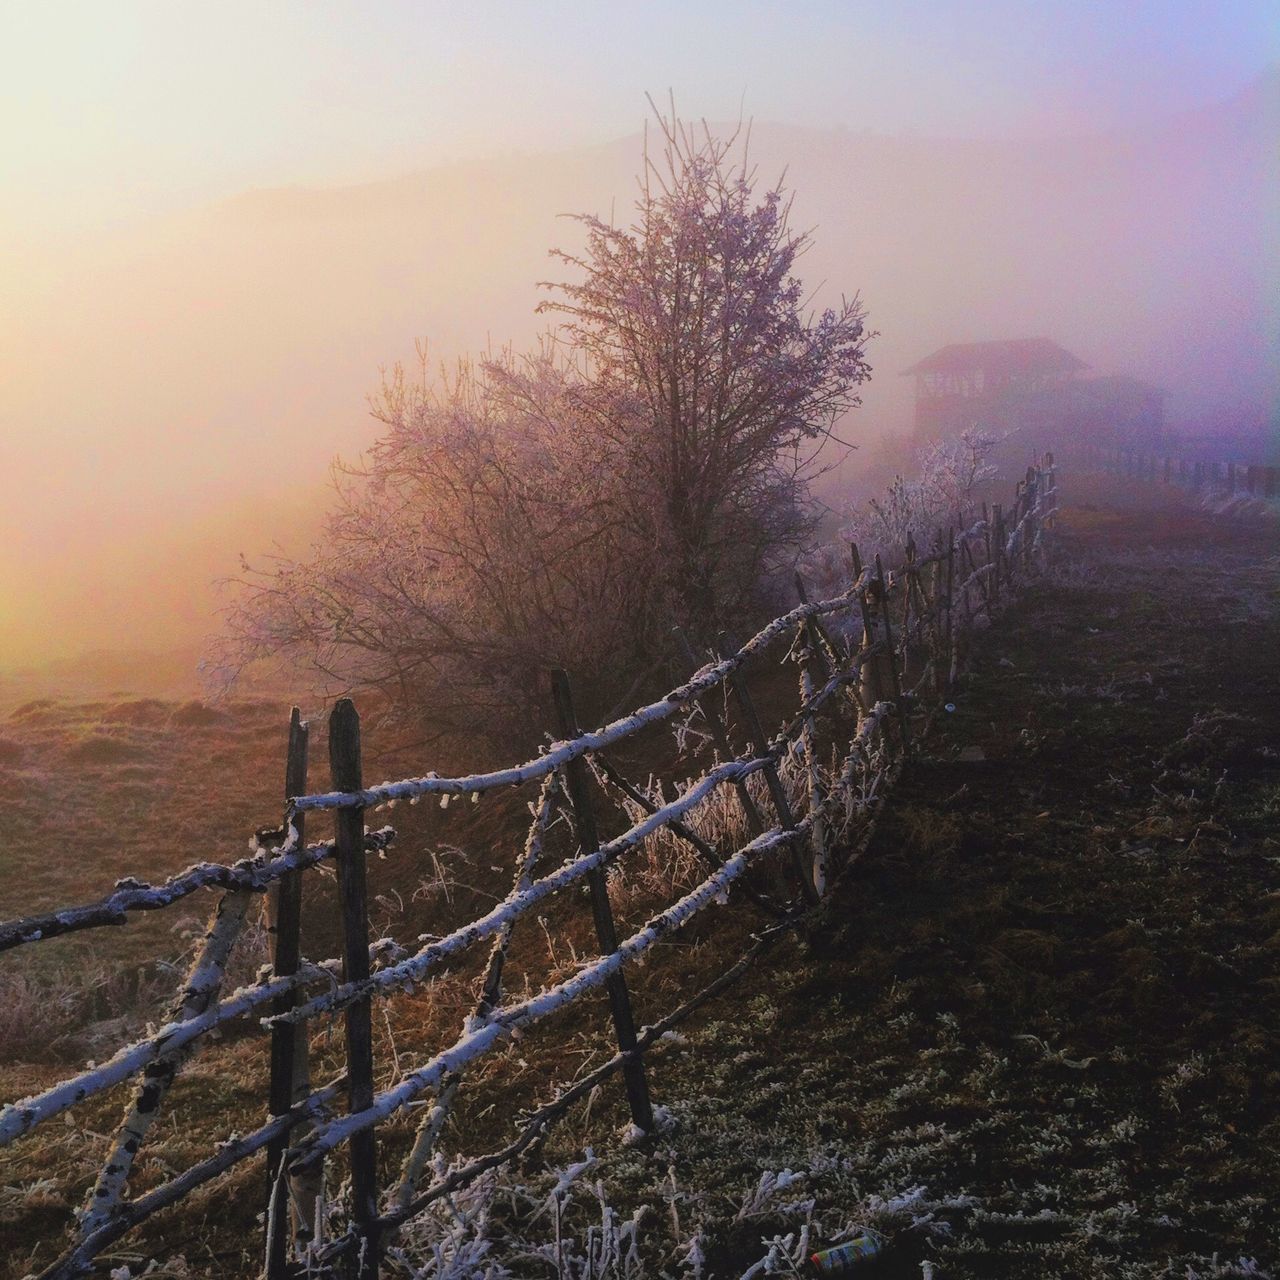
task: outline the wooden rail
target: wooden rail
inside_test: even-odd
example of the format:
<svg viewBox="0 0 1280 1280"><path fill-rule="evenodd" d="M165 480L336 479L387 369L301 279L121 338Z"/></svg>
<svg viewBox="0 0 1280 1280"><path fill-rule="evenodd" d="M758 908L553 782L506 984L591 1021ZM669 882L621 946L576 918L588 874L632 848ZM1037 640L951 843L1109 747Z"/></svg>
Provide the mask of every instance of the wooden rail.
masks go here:
<svg viewBox="0 0 1280 1280"><path fill-rule="evenodd" d="M371 1280L397 1227L436 1200L523 1150L571 1105L615 1072L622 1075L634 1128L641 1135L657 1127L643 1055L656 1040L726 986L790 929L812 918L852 860L894 774L908 756L937 698L951 689L978 616L994 621L1015 584L1043 563L1058 499L1052 457L1019 480L1013 503L931 532L925 549L909 538L902 562L891 571L851 550L852 585L831 599L813 602L799 581L800 603L736 649L725 643L701 663L681 635L681 656L698 670L664 697L591 732L580 731L567 673L551 673L557 739L535 759L493 772L457 777L426 776L366 787L362 777L359 716L349 699L339 700L329 718L330 790L307 792L308 728L295 708L291 717L282 825L259 835L256 856L233 864L201 863L155 887L128 879L102 900L0 924L0 949L27 946L77 930L125 924L133 912L161 909L203 888L221 891L210 926L166 1025L56 1085L0 1109L0 1146L135 1075L142 1078L66 1251L41 1274L48 1280L83 1275L115 1240L235 1165L265 1152L263 1273L270 1280L333 1268ZM367 854L394 841L392 828L367 829L366 813L405 798L464 796L535 784L540 790L509 892L492 909L378 967L369 940ZM431 1182L432 1155L469 1070L485 1055L592 993L604 996L618 1051L610 1060L527 1116L507 1146L472 1158ZM227 1140L214 1154L141 1197L128 1197L129 1176L173 1080L209 1032L231 1022L271 1037L262 1126ZM455 1038L378 1090L371 1022L373 1003L404 992L487 941L490 949L477 1005ZM626 970L715 903L727 899L758 917L753 942L702 990L649 1024L638 1026ZM566 977L518 1000L504 999L503 972L515 926L548 900L586 884L599 951ZM605 874L662 835L695 850L703 877L625 938L618 935ZM671 799L626 777L604 752L653 726L704 728L715 757ZM343 943L338 960L309 962L300 947L305 872L327 862L336 864ZM272 971L245 988L225 992L227 960L252 898L268 894ZM798 674L795 710L770 734L748 685L752 665L784 644ZM377 1171L380 1125L425 1100L416 1134L395 1185L381 1191ZM326 1240L319 1204L321 1170L342 1148L352 1187L345 1228ZM310 1080L308 1030L335 1016L343 1020L345 1071L317 1087ZM732 841L706 824L709 807L727 789L747 835ZM574 845L559 866L547 865L551 834L571 823ZM307 846L304 825L330 812L334 839ZM607 839L600 828L620 811L635 820ZM736 711L730 721L715 706L729 691Z"/></svg>

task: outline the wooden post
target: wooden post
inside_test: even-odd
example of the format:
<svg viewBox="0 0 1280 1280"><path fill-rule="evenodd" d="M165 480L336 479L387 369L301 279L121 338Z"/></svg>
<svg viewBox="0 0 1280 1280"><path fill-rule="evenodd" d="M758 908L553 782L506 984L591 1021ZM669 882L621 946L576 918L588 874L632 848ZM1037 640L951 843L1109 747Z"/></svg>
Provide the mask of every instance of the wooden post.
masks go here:
<svg viewBox="0 0 1280 1280"><path fill-rule="evenodd" d="M989 619L991 618L992 606L998 599L999 589L998 575L995 571L995 564L993 556L993 527L985 500L982 507L984 526L984 542L986 557L986 563L992 567L986 579L987 586L986 595L987 610Z"/></svg>
<svg viewBox="0 0 1280 1280"><path fill-rule="evenodd" d="M860 685L864 711L874 707L875 703L888 695L888 682L881 679L883 664L880 656L864 656L861 672ZM861 648L864 654L875 644L877 637L865 590L858 590L857 595L863 626L863 636ZM850 552L855 584L862 578L863 567L857 543L850 543Z"/></svg>
<svg viewBox="0 0 1280 1280"><path fill-rule="evenodd" d="M832 635L817 617L809 618L810 630L820 643L819 648L822 654L829 676L834 676L838 668L843 667L848 661L848 655L843 641ZM808 593L802 576L798 570L794 573L794 581L800 603L805 605L809 603Z"/></svg>
<svg viewBox="0 0 1280 1280"><path fill-rule="evenodd" d="M289 1241L314 1228L314 1210L308 1215L298 1190L281 1168L282 1159L294 1136L286 1131L267 1146L266 1280L283 1280L290 1272ZM277 1022L271 1028L269 1114L273 1117L285 1114L309 1092L308 1040L305 1024ZM279 977L296 974L300 959L302 872L294 869L276 881L269 893L268 905L273 975ZM306 793L309 728L295 705L291 711L285 777L285 801ZM272 1014L281 1016L298 1004L298 992L291 992L273 1001ZM301 813L291 817L298 847L305 846L305 816Z"/></svg>
<svg viewBox="0 0 1280 1280"><path fill-rule="evenodd" d="M945 684L944 657L945 642L944 629L945 599L944 584L945 570L942 558L943 540L942 528L938 526L934 531L928 577L931 590L927 593L921 588L922 616L927 615L929 624L929 641L933 665L933 684L935 695L942 696ZM914 684L908 664L908 650L909 640L904 623L902 669L901 676L903 684ZM908 576L907 582L909 594L911 581ZM889 615L886 609L885 618L887 623Z"/></svg>
<svg viewBox="0 0 1280 1280"><path fill-rule="evenodd" d="M757 752L763 753L769 744L745 680L739 670L729 676L729 682L743 718L745 726ZM777 812L780 828L792 831L797 825L775 764L771 760L762 767L771 798ZM795 872L805 901L814 906L819 899L810 875L796 846L793 841L789 846ZM723 636L721 642L724 648Z"/></svg>
<svg viewBox="0 0 1280 1280"><path fill-rule="evenodd" d="M881 558L877 553L875 560L877 578L880 589L880 605L883 619L884 639L887 648L889 669L893 698L897 709L902 738L903 754L907 754L910 749L910 733L907 712L902 695L902 690L896 658L887 601L887 588Z"/></svg>
<svg viewBox="0 0 1280 1280"><path fill-rule="evenodd" d="M904 579L907 585L904 595L902 624L904 631L904 668L912 678L912 657L917 648L911 644L911 615L914 602L922 639L928 616L928 610L919 570L916 564L917 549L913 532L908 530L905 542Z"/></svg>
<svg viewBox="0 0 1280 1280"><path fill-rule="evenodd" d="M993 577L996 584L997 596L1002 575L1006 583L1010 582L1009 569L1005 544L1005 530L1002 504L993 504L993 516L995 527L995 553Z"/></svg>
<svg viewBox="0 0 1280 1280"><path fill-rule="evenodd" d="M1032 564L1032 552L1037 527L1036 504L1038 499L1037 486L1037 473L1033 467L1028 467L1024 487L1026 515L1021 549L1024 569L1029 572Z"/></svg>
<svg viewBox="0 0 1280 1280"><path fill-rule="evenodd" d="M1234 462L1227 463L1227 488L1229 493L1235 494L1237 486L1237 469Z"/></svg>
<svg viewBox="0 0 1280 1280"><path fill-rule="evenodd" d="M807 715L800 731L809 786L809 811L812 816L811 838L812 848L812 865L811 880L815 894L820 899L825 895L827 887L828 854L825 824L820 813L824 798L817 755L817 732L815 715ZM799 659L801 671L800 690L802 702L813 700L817 686L813 673L818 647L816 631L809 623L802 623L800 629L800 650ZM804 604L803 584L797 574L797 586Z"/></svg>
<svg viewBox="0 0 1280 1280"><path fill-rule="evenodd" d="M958 657L957 634L954 623L954 603L953 599L955 570L955 529L953 525L948 531L948 544L946 568L945 625L947 670L946 683L948 690L952 687L957 676Z"/></svg>
<svg viewBox="0 0 1280 1280"><path fill-rule="evenodd" d="M725 723L717 711L700 698L697 705L707 724L722 761L726 762L735 758ZM743 809L748 828L753 838L763 834L766 828L758 808L744 780L739 779L733 784ZM699 667L695 653L684 631L678 626L673 629L673 633L690 667L691 673Z"/></svg>
<svg viewBox="0 0 1280 1280"><path fill-rule="evenodd" d="M1268 466L1265 470L1265 493L1266 497L1271 498L1277 497L1278 485L1278 479L1280 479L1280 469L1273 466Z"/></svg>
<svg viewBox="0 0 1280 1280"><path fill-rule="evenodd" d="M606 989L619 1050L629 1056L621 1069L633 1123L645 1134L654 1134L655 1124L643 1060L636 1049L637 1039L627 983L623 973L619 970L608 979ZM594 853L601 846L590 794L586 761L579 755L563 768L581 854ZM619 946L604 871L596 867L587 876L596 931L602 954L612 954ZM575 738L580 734L567 673L556 668L550 674L557 732L564 741Z"/></svg>
<svg viewBox="0 0 1280 1280"><path fill-rule="evenodd" d="M343 983L358 983L370 976L368 917L363 805L340 808L335 817L337 873L343 932ZM358 1280L375 1280L379 1270L379 1254L375 1135L372 1126L353 1135L349 1142L352 1189L352 1219L361 1240ZM353 1113L367 1109L374 1101L371 1001L368 997L350 1004L344 1012L348 1083L348 1109ZM329 720L329 752L333 790L354 793L363 789L359 716L351 700L343 697L335 704Z"/></svg>

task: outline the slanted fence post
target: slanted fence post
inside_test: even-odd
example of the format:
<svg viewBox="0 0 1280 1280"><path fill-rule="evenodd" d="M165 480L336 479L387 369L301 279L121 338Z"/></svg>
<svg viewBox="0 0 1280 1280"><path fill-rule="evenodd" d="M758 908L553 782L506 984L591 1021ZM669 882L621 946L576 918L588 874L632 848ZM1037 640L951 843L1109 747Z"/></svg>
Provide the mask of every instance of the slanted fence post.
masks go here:
<svg viewBox="0 0 1280 1280"><path fill-rule="evenodd" d="M740 671L733 671L728 678L748 735L757 753L763 754L768 746L768 740L745 679ZM781 829L793 830L797 824L775 762L771 759L762 769ZM793 868L805 902L814 906L819 900L809 869L805 866L798 847L793 841L789 846ZM731 651L723 634L720 638L721 653Z"/></svg>
<svg viewBox="0 0 1280 1280"><path fill-rule="evenodd" d="M298 1178L290 1178L282 1168L283 1155L292 1142L292 1133L283 1133L267 1147L266 1280L282 1280L290 1274L290 1238L305 1239L313 1227L316 1214ZM309 1092L308 1040L305 1023L275 1022L271 1029L269 1112L272 1117L286 1113ZM282 977L297 973L299 962L303 871L293 869L273 884L268 900L273 976ZM308 765L308 727L296 705L291 712L285 775L285 802L306 793ZM286 812L286 834L292 825L296 847L305 847L305 818L301 813L292 817ZM272 1015L287 1014L298 1002L298 992L290 992L274 1000Z"/></svg>
<svg viewBox="0 0 1280 1280"><path fill-rule="evenodd" d="M343 982L362 983L370 974L366 865L363 804L338 808L335 820L336 854L343 935ZM352 1189L352 1219L360 1240L358 1280L375 1280L379 1270L379 1234L377 1205L376 1144L373 1126L354 1133L349 1142ZM368 1109L374 1101L373 1055L370 998L366 997L349 1005L344 1013L348 1083L348 1107L351 1114ZM359 716L351 699L343 698L334 705L329 724L329 751L333 789L342 792L359 792L363 787Z"/></svg>
<svg viewBox="0 0 1280 1280"><path fill-rule="evenodd" d="M645 1134L654 1134L655 1124L643 1060L637 1049L637 1038L628 988L624 974L619 969L608 978L606 988L619 1050L627 1056L622 1072L633 1124ZM578 839L580 856L592 854L601 846L590 794L587 765L579 755L564 767L565 782ZM618 949L618 941L604 871L595 867L587 875L596 931L602 954L609 955ZM580 732L567 673L560 668L550 673L557 732L564 741L576 738Z"/></svg>
<svg viewBox="0 0 1280 1280"><path fill-rule="evenodd" d="M722 761L726 762L733 759L735 754L730 743L726 725L709 698L698 699L697 705L711 733L713 741ZM751 795L745 780L737 779L734 785L742 807L749 832L753 838L763 834L766 829L758 807ZM684 631L678 626L673 629L673 635L690 667L691 676L699 667L696 655Z"/></svg>

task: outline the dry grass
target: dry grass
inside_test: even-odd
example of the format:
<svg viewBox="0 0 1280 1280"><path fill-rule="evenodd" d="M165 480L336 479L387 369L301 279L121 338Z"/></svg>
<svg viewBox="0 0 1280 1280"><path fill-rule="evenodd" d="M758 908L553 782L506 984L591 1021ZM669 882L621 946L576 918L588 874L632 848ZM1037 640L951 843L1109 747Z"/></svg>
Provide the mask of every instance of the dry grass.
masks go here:
<svg viewBox="0 0 1280 1280"><path fill-rule="evenodd" d="M154 881L199 858L234 859L244 854L246 836L279 813L287 709L257 698L212 707L150 698L106 698L84 702L45 698L18 703L4 721L20 814L0 915L96 898L125 873ZM49 1085L73 1063L103 1057L165 1015L214 896L204 894L158 914L137 916L127 926L56 939L0 957L0 997L5 1003L0 1085L7 1099ZM528 820L524 793L488 796L479 804L402 806L370 818L393 823L401 835L386 861L371 869L372 936L393 936L410 947L421 934L442 934L481 913L506 892ZM83 1199L130 1094L127 1085L77 1107L65 1126L55 1120L0 1154L0 1183L16 1188L0 1206L0 1229L21 1233L34 1252L8 1260L13 1275L54 1255L64 1237L69 1211ZM614 1052L602 1001L588 1001L487 1058L471 1072L446 1141L472 1151L509 1139L514 1107L530 1105ZM207 1046L180 1076L135 1173L135 1194L208 1154L216 1141L262 1122L266 1075L262 1040L233 1037ZM193 1274L246 1274L253 1270L259 1174L236 1170L135 1235L112 1258L135 1266L181 1225L198 1243L184 1255ZM476 1001L484 956L478 952L374 1013L379 1088L453 1041ZM504 975L511 998L527 996L598 954L589 908L573 891L517 930ZM632 981L640 1019L666 1011L725 962L700 927L670 941ZM634 859L635 874L618 912L622 931L679 895L694 867L655 845ZM323 873L307 877L304 952L314 958L337 954L333 883ZM422 759L383 747L373 721L366 732L365 777L370 780L423 771ZM380 1129L381 1179L391 1184L419 1118L409 1111ZM341 1070L341 1020L325 1018L313 1034L313 1079L323 1082ZM620 764L636 777L678 754L665 729L630 745ZM260 928L238 950L229 983L248 981L266 955ZM712 836L734 835L733 805L718 798L693 820ZM718 915L712 923L718 944L733 952L756 918ZM556 865L573 851L571 830L561 822L549 836L545 866ZM600 823L607 836L628 823L622 809L601 803ZM61 829L74 837L75 857L49 857L49 841ZM623 1122L615 1097L593 1109L613 1128ZM779 701L794 700L794 678L788 673ZM323 760L323 725L312 750ZM799 779L787 776L799 802Z"/></svg>

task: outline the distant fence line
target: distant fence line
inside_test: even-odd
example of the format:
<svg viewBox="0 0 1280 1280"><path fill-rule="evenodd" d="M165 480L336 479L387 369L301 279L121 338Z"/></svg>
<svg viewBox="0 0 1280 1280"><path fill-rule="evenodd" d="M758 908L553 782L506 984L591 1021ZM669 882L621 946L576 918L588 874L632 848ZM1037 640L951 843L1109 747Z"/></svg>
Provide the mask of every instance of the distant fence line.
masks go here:
<svg viewBox="0 0 1280 1280"><path fill-rule="evenodd" d="M258 853L234 864L198 864L156 886L125 878L102 900L0 924L0 951L126 921L133 912L161 909L209 887L222 892L168 1023L99 1064L0 1110L0 1146L87 1099L140 1074L143 1078L74 1228L71 1246L41 1274L47 1280L83 1275L104 1249L151 1216L259 1152L266 1152L264 1274L270 1280L334 1267L371 1280L395 1228L437 1200L519 1153L575 1102L616 1071L622 1075L633 1125L647 1134L655 1130L643 1051L745 971L756 957L820 906L866 836L875 810L938 698L954 684L966 639L980 615L994 621L1011 586L1041 564L1057 507L1056 472L1051 455L1019 481L1011 509L995 506L932 535L925 555L910 536L900 565L887 571L878 556L867 566L851 546L851 586L830 599L810 603L798 577L799 603L739 647L702 664L679 636L694 675L663 698L589 733L580 730L566 673L550 673L557 740L537 758L503 770L460 777L425 776L365 787L362 775L359 717L350 699L339 700L328 719L331 790L307 792L308 728L295 707L290 723L283 825L259 836ZM366 829L366 813L399 800L472 795L534 784L539 790L509 893L491 910L375 969L382 945L370 942L366 859L396 839L392 828ZM595 990L606 993L617 1053L525 1119L513 1141L421 1184L468 1067L507 1040ZM265 1123L219 1145L214 1154L145 1194L128 1198L128 1179L174 1079L207 1033L256 1011L271 1040ZM375 1084L371 1000L404 991L484 941L490 948L477 1003L453 1042L379 1092ZM625 969L731 891L766 917L752 944L707 986L648 1026L636 1028ZM515 1002L503 1002L503 970L516 922L553 896L584 881L601 954L567 977ZM604 873L663 829L692 850L706 869L705 878L623 940L618 937ZM720 759L669 800L625 779L605 750L679 716L701 724ZM343 943L341 957L316 964L300 954L304 873L326 862L336 865ZM799 677L796 710L774 734L766 734L746 679L752 664L786 640ZM272 953L271 972L252 985L224 994L227 963L255 895L267 893ZM431 1097L395 1186L381 1191L375 1165L378 1125L426 1095ZM310 1085L308 1027L324 1015L343 1019L345 1072L316 1090ZM352 1197L347 1229L325 1240L320 1185L324 1159L346 1146ZM734 792L748 838L735 849L721 848L694 824L700 809L726 786ZM553 870L545 868L547 834L560 817L569 818L577 851ZM601 794L636 820L607 841L597 830ZM334 814L334 839L307 845L305 824L324 810Z"/></svg>
<svg viewBox="0 0 1280 1280"><path fill-rule="evenodd" d="M1268 499L1280 498L1280 467L1238 461L1191 458L1170 453L1129 448L1109 448L1090 446L1085 450L1084 460L1087 465L1112 474L1173 486L1192 491L1208 491L1245 494Z"/></svg>

